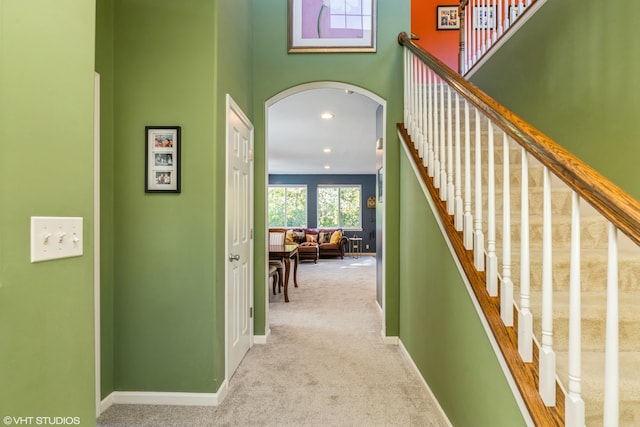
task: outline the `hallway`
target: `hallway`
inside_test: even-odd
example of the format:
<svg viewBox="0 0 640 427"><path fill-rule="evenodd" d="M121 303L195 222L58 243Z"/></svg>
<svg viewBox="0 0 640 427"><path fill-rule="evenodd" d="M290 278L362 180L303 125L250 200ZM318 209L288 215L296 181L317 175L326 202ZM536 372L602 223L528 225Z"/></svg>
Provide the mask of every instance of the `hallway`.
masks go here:
<svg viewBox="0 0 640 427"><path fill-rule="evenodd" d="M366 256L359 259L321 259L318 264L302 263L298 270L299 288L290 287L290 303L284 304L282 294L271 295L270 314L271 335L266 345L254 345L231 380L228 396L219 407L195 407L116 405L105 412L98 420L98 427L129 426L402 426L446 426L438 407L397 347L383 343L380 333L382 315L375 301L375 258Z"/></svg>

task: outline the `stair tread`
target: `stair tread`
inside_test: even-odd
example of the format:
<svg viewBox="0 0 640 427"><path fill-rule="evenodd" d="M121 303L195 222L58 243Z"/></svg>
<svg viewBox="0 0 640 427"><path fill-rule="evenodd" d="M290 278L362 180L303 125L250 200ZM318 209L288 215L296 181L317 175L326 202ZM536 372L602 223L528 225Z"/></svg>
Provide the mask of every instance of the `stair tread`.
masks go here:
<svg viewBox="0 0 640 427"><path fill-rule="evenodd" d="M594 317L600 317L604 322L604 316L606 313L606 291L583 291L581 294L581 318ZM640 307L640 295L636 292L619 292L620 307ZM569 292L553 292L553 303L554 309L557 307L569 307ZM640 310L620 310L619 316L620 320L627 321L640 321ZM535 308L540 299L538 298L531 298L531 308ZM532 297L539 296L541 292L533 289L531 292ZM568 310L560 310L559 312L564 313L568 319Z"/></svg>
<svg viewBox="0 0 640 427"><path fill-rule="evenodd" d="M582 351L582 371L583 375L582 382L584 393L593 399L602 400L603 396L604 382L605 352L597 351ZM633 401L640 400L640 369L640 352L628 352L622 351L618 353L619 358L621 399L628 401ZM556 357L558 370L561 372L567 372L568 360L568 352L557 352Z"/></svg>

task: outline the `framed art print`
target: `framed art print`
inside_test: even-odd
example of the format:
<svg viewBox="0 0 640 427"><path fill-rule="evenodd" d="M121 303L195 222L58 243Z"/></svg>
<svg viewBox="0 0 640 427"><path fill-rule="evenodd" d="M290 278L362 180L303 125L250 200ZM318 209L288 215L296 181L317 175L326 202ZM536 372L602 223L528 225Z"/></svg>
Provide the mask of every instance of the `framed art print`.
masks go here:
<svg viewBox="0 0 640 427"><path fill-rule="evenodd" d="M145 126L145 192L174 193L180 193L180 166L181 130L180 126Z"/></svg>
<svg viewBox="0 0 640 427"><path fill-rule="evenodd" d="M289 0L288 35L288 53L339 52L376 52L376 0Z"/></svg>
<svg viewBox="0 0 640 427"><path fill-rule="evenodd" d="M437 6L437 30L456 30L460 28L460 23L458 9L458 5L446 5L442 6Z"/></svg>

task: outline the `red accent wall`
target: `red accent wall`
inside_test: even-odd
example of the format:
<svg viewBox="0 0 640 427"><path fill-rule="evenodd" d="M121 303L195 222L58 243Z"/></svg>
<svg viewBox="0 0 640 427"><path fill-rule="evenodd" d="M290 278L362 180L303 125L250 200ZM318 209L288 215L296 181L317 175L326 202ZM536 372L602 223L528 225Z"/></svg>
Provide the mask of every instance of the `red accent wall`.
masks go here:
<svg viewBox="0 0 640 427"><path fill-rule="evenodd" d="M436 10L438 5L456 5L460 2L455 1L439 0L411 0L411 32L421 38L416 42L423 48L431 53L454 70L458 72L459 30L436 30Z"/></svg>

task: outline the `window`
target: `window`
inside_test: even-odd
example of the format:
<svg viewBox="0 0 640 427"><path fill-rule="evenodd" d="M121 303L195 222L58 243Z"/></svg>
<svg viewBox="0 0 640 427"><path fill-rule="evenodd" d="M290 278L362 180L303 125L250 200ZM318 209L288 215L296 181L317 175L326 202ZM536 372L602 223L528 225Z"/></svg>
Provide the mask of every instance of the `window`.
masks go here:
<svg viewBox="0 0 640 427"><path fill-rule="evenodd" d="M303 228L307 226L307 189L306 185L298 185L294 186L269 186L268 191L268 220L269 227L299 227Z"/></svg>
<svg viewBox="0 0 640 427"><path fill-rule="evenodd" d="M352 229L362 229L361 212L361 185L344 185L342 186L318 186L317 194L318 216L318 227Z"/></svg>

